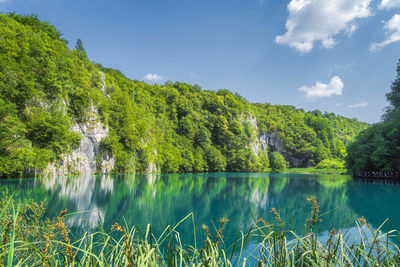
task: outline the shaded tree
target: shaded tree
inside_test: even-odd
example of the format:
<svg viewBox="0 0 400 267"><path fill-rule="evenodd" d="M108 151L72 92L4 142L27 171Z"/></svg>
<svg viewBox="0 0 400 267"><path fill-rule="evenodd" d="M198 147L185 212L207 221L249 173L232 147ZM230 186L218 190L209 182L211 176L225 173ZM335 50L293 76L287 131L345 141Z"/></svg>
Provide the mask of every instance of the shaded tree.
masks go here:
<svg viewBox="0 0 400 267"><path fill-rule="evenodd" d="M348 154L346 161L348 168L354 173L362 171L391 171L400 172L400 88L400 60L397 66L397 73L396 78L393 82L390 91L385 95L389 104L383 117L383 121L375 124L371 127L358 135L354 143L351 144L348 148Z"/></svg>

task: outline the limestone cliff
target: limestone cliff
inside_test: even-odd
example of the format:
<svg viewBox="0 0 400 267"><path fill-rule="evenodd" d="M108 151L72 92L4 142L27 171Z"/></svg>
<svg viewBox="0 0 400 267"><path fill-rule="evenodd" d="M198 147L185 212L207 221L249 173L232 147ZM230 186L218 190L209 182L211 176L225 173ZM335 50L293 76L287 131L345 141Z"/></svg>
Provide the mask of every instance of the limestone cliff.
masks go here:
<svg viewBox="0 0 400 267"><path fill-rule="evenodd" d="M253 141L250 145L255 155L258 155L259 151L277 151L282 154L289 163L291 167L302 167L303 163L301 158L297 158L289 153L284 144L278 133L272 132L267 132L261 133L257 126L257 121L255 117L249 117L248 120L252 126L253 130L257 135L253 140Z"/></svg>
<svg viewBox="0 0 400 267"><path fill-rule="evenodd" d="M100 148L101 140L108 136L108 127L101 122L99 118L97 109L95 107L91 106L88 114L90 114L88 120L83 123L76 123L71 130L80 134L82 136L79 147L73 149L72 154L63 155L61 159L55 162L50 163L47 168L43 172L44 175L51 175L64 176L68 174L89 174L100 173L104 174L109 173L114 169L115 163L114 157L106 153L101 153Z"/></svg>

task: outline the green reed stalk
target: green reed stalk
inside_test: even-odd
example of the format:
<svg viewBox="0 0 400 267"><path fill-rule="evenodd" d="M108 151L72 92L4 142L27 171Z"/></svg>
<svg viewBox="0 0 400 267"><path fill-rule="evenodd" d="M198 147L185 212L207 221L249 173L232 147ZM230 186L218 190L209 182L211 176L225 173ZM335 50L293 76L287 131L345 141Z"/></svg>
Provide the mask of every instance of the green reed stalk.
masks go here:
<svg viewBox="0 0 400 267"><path fill-rule="evenodd" d="M234 242L229 246L224 244L223 232L227 219L222 219L218 228L214 226L214 231L209 231L207 226L203 226L205 240L200 246L195 242L193 247L183 243L177 227L187 220L192 220L193 234L196 241L194 214L189 214L174 226L167 226L159 237L154 237L152 225L148 225L144 234L136 226L128 230L128 224L123 228L117 223L112 226L112 235L101 226L98 232L85 234L73 240L67 239L69 231L66 225L59 231L56 225L60 226L65 213L53 220L39 220L37 216L42 215L42 208L24 209L14 203L11 197L2 200L3 206L0 211L0 231L4 236L0 252L0 266L61 266L66 265L87 266L248 266L255 264L259 266L373 266L400 266L400 252L398 244L390 240L398 232L389 230L388 220L375 230L362 217L353 224L358 228L359 240L350 244L348 240L349 235L347 231L343 234L332 229L327 242L321 243L317 234L317 224L320 220L319 207L315 198L309 198L313 212L307 224L309 228L305 235L297 235L293 228L289 230L284 229L284 222L276 209L271 210L277 222L271 225L264 220L253 218L254 223L247 232L238 231ZM258 246L242 257L249 240L258 242ZM26 213L37 213L32 221L27 220ZM386 223L386 232L382 232Z"/></svg>

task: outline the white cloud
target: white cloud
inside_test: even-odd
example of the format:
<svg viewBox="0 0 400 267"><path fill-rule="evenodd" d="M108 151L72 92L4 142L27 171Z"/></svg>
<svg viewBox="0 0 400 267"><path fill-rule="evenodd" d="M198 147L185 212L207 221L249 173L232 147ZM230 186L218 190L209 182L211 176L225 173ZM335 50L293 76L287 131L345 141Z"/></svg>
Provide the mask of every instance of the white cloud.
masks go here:
<svg viewBox="0 0 400 267"><path fill-rule="evenodd" d="M358 26L353 24L351 25L345 29L345 33L349 36L353 36L352 35L358 27L356 27Z"/></svg>
<svg viewBox="0 0 400 267"><path fill-rule="evenodd" d="M364 18L371 15L369 6L372 0L291 0L287 7L289 14L285 25L286 33L275 38L275 42L279 44L286 44L300 52L305 53L310 52L313 48L315 43L320 42L324 48L332 48L336 42L334 37L342 31L350 35L356 30L355 20L359 18Z"/></svg>
<svg viewBox="0 0 400 267"><path fill-rule="evenodd" d="M330 97L334 95L342 95L342 90L344 86L343 82L341 81L340 77L336 76L333 76L330 81L329 84L325 84L320 82L316 82L315 86L309 87L303 86L298 90L306 93L306 97L310 99L313 99L326 97Z"/></svg>
<svg viewBox="0 0 400 267"><path fill-rule="evenodd" d="M377 51L381 49L385 46L394 42L400 41L400 14L396 14L385 24L384 28L386 31L387 38L383 41L378 43L375 42L371 44L370 49L370 51Z"/></svg>
<svg viewBox="0 0 400 267"><path fill-rule="evenodd" d="M350 108L355 108L364 107L368 106L368 102L367 102L363 100L358 103L349 105L347 106Z"/></svg>
<svg viewBox="0 0 400 267"><path fill-rule="evenodd" d="M400 7L400 0L382 0L379 6L380 9L392 9L390 8Z"/></svg>
<svg viewBox="0 0 400 267"><path fill-rule="evenodd" d="M163 79L161 75L149 73L144 76L144 80L152 82L161 80Z"/></svg>

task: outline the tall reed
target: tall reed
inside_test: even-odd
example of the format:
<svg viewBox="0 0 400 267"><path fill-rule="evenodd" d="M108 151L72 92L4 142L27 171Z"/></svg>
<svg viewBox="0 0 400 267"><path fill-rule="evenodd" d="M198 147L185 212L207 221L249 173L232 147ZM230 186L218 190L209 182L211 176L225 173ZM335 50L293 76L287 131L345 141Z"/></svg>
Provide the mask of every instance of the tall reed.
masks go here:
<svg viewBox="0 0 400 267"><path fill-rule="evenodd" d="M375 230L362 216L349 226L358 229L357 241L349 242L350 232L333 229L329 232L327 240L322 240L317 235L317 226L321 219L318 202L314 196L307 199L311 204L311 215L305 226L306 234L299 235L292 229L286 229L284 221L277 209L270 209L276 222L270 223L262 218L254 219L254 223L247 232L238 231L237 239L231 244L225 244L223 237L224 228L230 222L225 217L220 220L219 227L212 230L203 224L202 236L203 242L197 244L194 214L189 214L176 225L167 227L160 236L154 236L150 223L143 233L136 227L121 226L117 221L109 230L101 228L96 232L85 234L78 238L72 238L64 219L68 214L66 210L62 211L58 217L50 219L44 217L45 203L28 204L14 201L6 192L0 200L0 266L255 266L400 266L399 236L396 231L382 230L387 221ZM177 227L185 221L190 221L193 225L194 244L183 244ZM247 244L258 239L256 248L249 250ZM392 242L396 234L399 242Z"/></svg>

